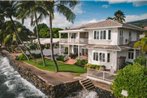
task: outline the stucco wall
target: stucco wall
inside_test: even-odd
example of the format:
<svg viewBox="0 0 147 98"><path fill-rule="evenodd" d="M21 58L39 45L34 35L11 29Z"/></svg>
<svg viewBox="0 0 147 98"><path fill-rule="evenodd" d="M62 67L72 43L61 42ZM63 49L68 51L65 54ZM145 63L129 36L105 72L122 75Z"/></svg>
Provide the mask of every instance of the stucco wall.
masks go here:
<svg viewBox="0 0 147 98"><path fill-rule="evenodd" d="M132 41L137 41L139 36L138 37L139 32L132 30L125 29L118 29L118 38L119 40L117 41L120 42L120 31L122 30L123 32L123 44L128 44L128 42L129 40ZM129 32L131 32L131 39L129 39L129 35ZM128 40L127 42L125 41ZM119 43L119 44L120 44L121 43Z"/></svg>
<svg viewBox="0 0 147 98"><path fill-rule="evenodd" d="M88 55L88 59L89 57L88 62L88 63L92 64L101 65L105 65L106 67L106 69L111 69L112 67L114 71L115 70L117 69L117 52L115 51L102 50L96 49L89 49L88 52L89 50ZM104 53L110 53L110 62L104 61L106 62L94 61L93 58L93 52L97 52L101 53L99 52ZM105 57L107 61L107 54Z"/></svg>
<svg viewBox="0 0 147 98"><path fill-rule="evenodd" d="M91 44L96 44L109 45L117 45L118 41L118 30L116 29L95 29L98 30L106 30L106 36L106 40L100 40L94 39L94 31L96 30L91 30L87 31L89 32L89 38L88 43ZM109 40L107 39L108 37L108 30L111 30L111 40Z"/></svg>

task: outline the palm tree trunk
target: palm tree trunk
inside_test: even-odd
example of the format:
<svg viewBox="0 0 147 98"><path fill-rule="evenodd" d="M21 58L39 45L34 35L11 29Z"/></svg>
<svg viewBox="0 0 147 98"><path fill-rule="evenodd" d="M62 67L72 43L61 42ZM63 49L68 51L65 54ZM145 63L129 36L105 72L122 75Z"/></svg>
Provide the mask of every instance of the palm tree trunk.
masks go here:
<svg viewBox="0 0 147 98"><path fill-rule="evenodd" d="M20 42L22 42L20 38L19 37L18 33L17 32L15 24L11 16L9 16L10 19L12 23L14 28L14 32L17 37L18 38ZM21 47L20 47L18 42L17 41L16 39L16 43L18 47L19 47L21 51L25 56L27 59L27 60L31 60L29 58ZM22 44L23 44L24 43L22 43Z"/></svg>
<svg viewBox="0 0 147 98"><path fill-rule="evenodd" d="M55 69L57 73L59 70L57 62L55 58L54 53L53 40L53 38L52 34L53 36L52 27L52 17L50 13L49 16L49 22L50 28L49 29L50 41L51 55L55 65Z"/></svg>
<svg viewBox="0 0 147 98"><path fill-rule="evenodd" d="M44 57L41 45L39 35L38 28L37 15L35 12L35 19L36 29L36 33L37 37L40 50L42 59L43 61L43 65L46 66L45 58Z"/></svg>

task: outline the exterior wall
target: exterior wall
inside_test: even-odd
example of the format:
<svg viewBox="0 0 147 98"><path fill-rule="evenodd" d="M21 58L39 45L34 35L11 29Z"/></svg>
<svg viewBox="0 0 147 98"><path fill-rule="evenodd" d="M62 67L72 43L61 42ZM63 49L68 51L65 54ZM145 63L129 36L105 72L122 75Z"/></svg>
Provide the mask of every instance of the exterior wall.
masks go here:
<svg viewBox="0 0 147 98"><path fill-rule="evenodd" d="M117 70L117 52L113 51L102 50L96 49L89 49L88 52L88 63L93 64L99 65L103 65L106 66L106 69L111 69L112 67L113 70ZM110 53L110 62L104 61L106 62L94 61L93 58L93 52L97 52L101 53L99 52L104 53ZM107 54L105 57L106 61L107 59Z"/></svg>
<svg viewBox="0 0 147 98"><path fill-rule="evenodd" d="M120 43L121 38L120 37L120 32L123 31L123 43L122 44L128 44L130 41L137 41L139 38L138 34L139 36L139 32L133 30L123 29L118 29L118 37L119 41L118 39L119 45L122 43ZM131 32L131 40L129 37L129 32Z"/></svg>
<svg viewBox="0 0 147 98"><path fill-rule="evenodd" d="M96 44L109 45L117 45L118 43L118 29L98 29L94 30L90 30L89 33L89 37L88 44ZM94 39L94 31L96 31L97 30L106 30L106 38L107 39L103 40ZM108 30L111 30L111 38L109 41L108 38Z"/></svg>

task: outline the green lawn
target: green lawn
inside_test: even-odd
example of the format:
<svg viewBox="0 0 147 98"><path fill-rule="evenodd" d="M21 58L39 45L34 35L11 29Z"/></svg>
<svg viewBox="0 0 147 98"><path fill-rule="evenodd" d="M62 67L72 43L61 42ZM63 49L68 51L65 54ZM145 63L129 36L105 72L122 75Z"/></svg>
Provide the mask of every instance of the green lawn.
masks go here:
<svg viewBox="0 0 147 98"><path fill-rule="evenodd" d="M85 71L87 70L83 68L85 67L82 67L74 65L65 64L62 62L58 62L59 70L61 72L67 72L80 73L78 74L83 73L87 72ZM46 61L47 65L45 66L42 65L42 63L41 59L37 59L36 61L31 60L29 61L24 61L35 66L41 69L51 71L55 71L54 62L51 60L47 60L46 58Z"/></svg>

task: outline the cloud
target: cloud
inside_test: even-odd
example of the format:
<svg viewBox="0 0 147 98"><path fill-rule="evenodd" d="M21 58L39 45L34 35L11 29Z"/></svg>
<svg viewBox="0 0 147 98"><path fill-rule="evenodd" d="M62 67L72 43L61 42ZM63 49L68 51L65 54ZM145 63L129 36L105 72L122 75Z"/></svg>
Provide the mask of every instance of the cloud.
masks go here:
<svg viewBox="0 0 147 98"><path fill-rule="evenodd" d="M134 6L139 7L137 6L147 5L147 1L143 0L97 0L100 1L104 1L109 2L109 4L122 3L132 3Z"/></svg>
<svg viewBox="0 0 147 98"><path fill-rule="evenodd" d="M82 3L79 3L79 4L75 6L75 7L72 11L76 14L83 14L84 12L82 9Z"/></svg>
<svg viewBox="0 0 147 98"><path fill-rule="evenodd" d="M102 8L107 8L111 5L102 5Z"/></svg>
<svg viewBox="0 0 147 98"><path fill-rule="evenodd" d="M77 22L70 27L74 27L79 26L81 25L91 23L97 22L105 20L106 19L98 19L100 20L94 19L90 19L92 20L85 20Z"/></svg>
<svg viewBox="0 0 147 98"><path fill-rule="evenodd" d="M126 22L134 21L138 20L147 19L147 13L139 15L126 15Z"/></svg>

